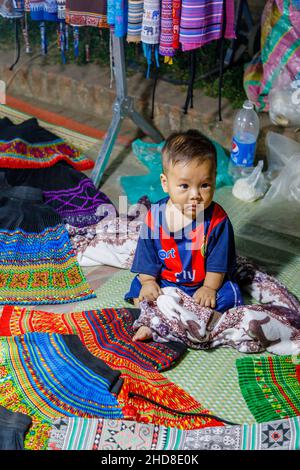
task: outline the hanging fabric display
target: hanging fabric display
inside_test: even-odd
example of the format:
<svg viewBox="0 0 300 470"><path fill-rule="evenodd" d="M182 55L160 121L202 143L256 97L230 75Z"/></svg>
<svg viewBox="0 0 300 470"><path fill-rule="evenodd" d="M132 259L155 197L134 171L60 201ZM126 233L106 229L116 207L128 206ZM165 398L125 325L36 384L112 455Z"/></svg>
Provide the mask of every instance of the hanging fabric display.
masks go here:
<svg viewBox="0 0 300 470"><path fill-rule="evenodd" d="M85 26L104 27L108 27L107 22L107 4L106 0L89 0L88 2L85 0L66 0L66 22L74 26Z"/></svg>
<svg viewBox="0 0 300 470"><path fill-rule="evenodd" d="M140 42L141 40L142 23L143 15L143 8L144 0L129 0L128 5L128 17L127 40L129 42Z"/></svg>
<svg viewBox="0 0 300 470"><path fill-rule="evenodd" d="M227 38L234 38L235 36L232 19L233 15L234 2L231 0L224 0L221 2L217 0L213 0L209 2L205 0L182 0L182 6L180 26L180 35L179 39L182 46L182 50L186 51L198 48L214 40L220 39L222 37L223 29L223 21L226 25L224 36Z"/></svg>
<svg viewBox="0 0 300 470"><path fill-rule="evenodd" d="M158 68L159 66L158 54L159 50L160 24L160 0L144 0L144 7L141 38L143 46L143 51L148 63L147 78L149 78L150 74L150 67L152 63L152 57L154 54L155 61Z"/></svg>
<svg viewBox="0 0 300 470"><path fill-rule="evenodd" d="M181 0L173 0L172 12L173 22L173 42L172 44L174 49L179 49L179 28L180 24L181 8Z"/></svg>
<svg viewBox="0 0 300 470"><path fill-rule="evenodd" d="M11 0L0 0L0 16L1 16L5 18L11 18L9 19L15 18L19 18L23 16L23 10L21 9L16 8L16 3L18 3Z"/></svg>
<svg viewBox="0 0 300 470"><path fill-rule="evenodd" d="M33 20L42 21L57 21L58 17L57 14L58 10L57 5L57 1L55 0L43 0L45 1L37 0L31 0L30 3L30 11L31 17Z"/></svg>
<svg viewBox="0 0 300 470"><path fill-rule="evenodd" d="M161 5L161 28L160 35L159 54L165 57L165 62L172 63L171 57L176 53L173 46L173 13L172 0L162 0Z"/></svg>
<svg viewBox="0 0 300 470"><path fill-rule="evenodd" d="M114 30L114 35L117 37L124 37L127 31L128 17L128 0L108 0L108 15L107 19L108 23Z"/></svg>

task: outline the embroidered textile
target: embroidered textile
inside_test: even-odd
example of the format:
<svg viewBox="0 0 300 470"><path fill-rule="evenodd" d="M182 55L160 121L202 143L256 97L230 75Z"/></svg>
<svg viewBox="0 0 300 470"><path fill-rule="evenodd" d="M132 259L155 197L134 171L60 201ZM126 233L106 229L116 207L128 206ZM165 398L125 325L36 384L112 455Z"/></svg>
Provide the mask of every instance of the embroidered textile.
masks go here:
<svg viewBox="0 0 300 470"><path fill-rule="evenodd" d="M65 303L88 299L96 296L89 287L78 263L68 236L68 232L53 209L43 203L41 191L35 188L23 187L14 188L2 186L0 190L0 248L0 304L24 304L31 305Z"/></svg>
<svg viewBox="0 0 300 470"><path fill-rule="evenodd" d="M175 53L173 46L173 13L172 0L162 0L161 7L161 26L159 47L159 51L160 55L167 56L173 56Z"/></svg>
<svg viewBox="0 0 300 470"><path fill-rule="evenodd" d="M87 3L86 0L66 0L66 22L74 26L89 26L100 27L108 27L107 22L107 18L106 14L107 4L106 0L90 0Z"/></svg>
<svg viewBox="0 0 300 470"><path fill-rule="evenodd" d="M100 360L91 356L76 335L66 335L39 333L29 333L24 335L0 339L1 373L1 385L0 404L14 412L22 412L32 418L32 428L33 434L45 426L46 432L52 419L63 416L122 418L122 412L118 402L111 392L111 390L118 379L119 373L112 370ZM35 442L35 446L42 442Z"/></svg>
<svg viewBox="0 0 300 470"><path fill-rule="evenodd" d="M58 332L62 334L78 334L81 340L91 353L102 360L113 369L121 371L124 382L117 401L123 406L122 411L125 419L133 419L139 422L149 422L182 429L193 429L211 426L220 425L220 421L214 418L197 416L196 413L210 413L187 393L164 377L156 370L162 370L169 367L186 349L184 345L170 343L164 345L152 342L146 343L133 343L131 339L134 333L132 327L135 317L136 309L107 309L67 314L54 314L36 311L31 311L17 307L5 307L0 320L0 335L16 335L31 331Z"/></svg>
<svg viewBox="0 0 300 470"><path fill-rule="evenodd" d="M116 214L116 210L109 198L103 193L97 190L91 179L86 177L80 181L78 185L69 189L64 189L52 191L44 191L45 202L51 206L61 217L64 223L77 227L85 227L91 225L96 224L109 214L111 213Z"/></svg>
<svg viewBox="0 0 300 470"><path fill-rule="evenodd" d="M300 416L300 355L296 356L266 356L251 358L246 357L237 360L236 363L240 388L249 409L258 422L273 421L271 420Z"/></svg>
<svg viewBox="0 0 300 470"><path fill-rule="evenodd" d="M31 17L33 20L42 21L57 21L58 17L57 12L58 14L57 1L55 0L30 0L30 11Z"/></svg>
<svg viewBox="0 0 300 470"><path fill-rule="evenodd" d="M173 44L172 44L174 49L178 49L180 47L179 42L179 30L180 26L181 6L181 0L173 0L172 14L173 22Z"/></svg>
<svg viewBox="0 0 300 470"><path fill-rule="evenodd" d="M142 24L142 28L141 39L143 43L148 44L154 45L155 44L159 44L160 26L160 0L144 0L144 7Z"/></svg>
<svg viewBox="0 0 300 470"><path fill-rule="evenodd" d="M4 118L0 126L0 168L39 168L52 166L57 162L63 160L78 170L85 170L93 168L94 162L64 140L40 126L35 118L29 119L19 124L15 125L8 119Z"/></svg>
<svg viewBox="0 0 300 470"><path fill-rule="evenodd" d="M294 418L253 425L215 427L185 431L178 429L131 421L102 419L60 418L53 422L48 443L48 450L105 450L109 451L120 450L299 450L300 426L300 418Z"/></svg>

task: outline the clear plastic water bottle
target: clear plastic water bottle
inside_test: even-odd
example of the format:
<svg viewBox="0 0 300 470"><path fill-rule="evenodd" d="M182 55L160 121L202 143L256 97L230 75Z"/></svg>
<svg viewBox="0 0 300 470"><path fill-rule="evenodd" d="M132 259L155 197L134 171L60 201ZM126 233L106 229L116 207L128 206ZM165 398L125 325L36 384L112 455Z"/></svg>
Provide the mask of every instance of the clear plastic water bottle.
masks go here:
<svg viewBox="0 0 300 470"><path fill-rule="evenodd" d="M233 132L232 145L230 157L229 172L235 181L239 177L247 176L253 169L257 138L259 133L260 127L259 118L255 110L252 102L247 100L243 103L243 108L238 111L234 119Z"/></svg>

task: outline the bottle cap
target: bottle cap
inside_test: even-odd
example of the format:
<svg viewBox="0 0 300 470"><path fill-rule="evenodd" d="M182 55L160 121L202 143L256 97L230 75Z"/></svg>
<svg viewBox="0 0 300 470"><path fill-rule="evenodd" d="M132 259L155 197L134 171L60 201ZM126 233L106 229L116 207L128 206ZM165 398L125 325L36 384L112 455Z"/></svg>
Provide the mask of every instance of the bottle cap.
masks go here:
<svg viewBox="0 0 300 470"><path fill-rule="evenodd" d="M247 100L243 103L243 108L246 109L253 109L254 107L253 103L251 101Z"/></svg>

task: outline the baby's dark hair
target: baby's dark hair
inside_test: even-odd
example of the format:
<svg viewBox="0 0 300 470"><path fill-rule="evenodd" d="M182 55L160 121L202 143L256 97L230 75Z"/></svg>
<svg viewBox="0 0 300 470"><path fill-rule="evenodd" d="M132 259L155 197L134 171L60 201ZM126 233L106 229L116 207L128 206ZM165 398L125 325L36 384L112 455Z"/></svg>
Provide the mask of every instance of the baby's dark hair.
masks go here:
<svg viewBox="0 0 300 470"><path fill-rule="evenodd" d="M217 159L215 147L211 141L204 135L198 131L193 129L183 132L177 132L173 133L167 138L162 150L162 163L164 172L166 172L170 163L174 165L180 162L186 162L197 161L201 163L207 160L213 160L216 170L217 164Z"/></svg>

